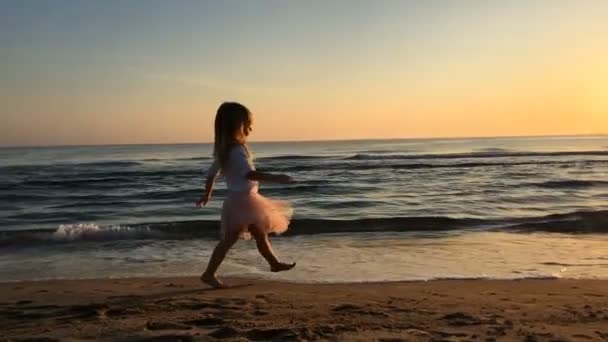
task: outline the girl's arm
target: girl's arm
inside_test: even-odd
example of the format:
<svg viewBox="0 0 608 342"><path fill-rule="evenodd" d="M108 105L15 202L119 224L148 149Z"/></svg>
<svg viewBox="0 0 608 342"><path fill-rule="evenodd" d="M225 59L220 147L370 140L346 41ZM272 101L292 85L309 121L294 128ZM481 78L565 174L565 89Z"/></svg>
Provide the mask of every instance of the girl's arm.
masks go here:
<svg viewBox="0 0 608 342"><path fill-rule="evenodd" d="M208 202L210 200L213 189L214 182L216 177L214 176L206 179L204 193L201 197L196 203L197 208L198 207L205 206Z"/></svg>
<svg viewBox="0 0 608 342"><path fill-rule="evenodd" d="M286 175L272 174L263 172L255 171L250 171L246 174L246 178L250 180L257 181L277 183L286 184L292 184L296 182L292 177Z"/></svg>
<svg viewBox="0 0 608 342"><path fill-rule="evenodd" d="M211 197L215 180L219 171L219 164L215 160L207 173L207 177L206 179L204 193L196 203L197 207L205 206L207 204Z"/></svg>

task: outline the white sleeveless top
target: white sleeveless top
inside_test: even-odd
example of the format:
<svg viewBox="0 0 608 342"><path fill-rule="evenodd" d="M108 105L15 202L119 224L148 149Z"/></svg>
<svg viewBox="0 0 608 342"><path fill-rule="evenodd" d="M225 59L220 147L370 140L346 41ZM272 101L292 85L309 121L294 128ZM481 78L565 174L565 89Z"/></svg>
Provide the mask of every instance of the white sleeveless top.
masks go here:
<svg viewBox="0 0 608 342"><path fill-rule="evenodd" d="M235 192L246 192L257 191L258 186L258 182L250 180L246 177L249 172L255 170L255 167L244 146L240 145L236 145L231 148L229 154L229 158L227 163L226 170L223 170L223 174L226 180L228 191ZM216 177L220 170L220 163L215 159L207 173L207 178Z"/></svg>

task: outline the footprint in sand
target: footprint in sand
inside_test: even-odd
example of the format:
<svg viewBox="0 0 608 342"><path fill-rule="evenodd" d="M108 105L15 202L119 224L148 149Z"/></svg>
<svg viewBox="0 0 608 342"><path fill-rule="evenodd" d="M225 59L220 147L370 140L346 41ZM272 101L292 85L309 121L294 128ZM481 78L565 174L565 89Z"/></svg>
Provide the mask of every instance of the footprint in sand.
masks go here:
<svg viewBox="0 0 608 342"><path fill-rule="evenodd" d="M352 304L342 304L333 308L332 311L342 313L350 314L367 315L376 316L389 317L389 315L384 312L375 310L367 309L365 307Z"/></svg>
<svg viewBox="0 0 608 342"><path fill-rule="evenodd" d="M583 296L596 297L604 297L604 295L600 294L588 293L584 293Z"/></svg>
<svg viewBox="0 0 608 342"><path fill-rule="evenodd" d="M593 337L583 334L575 334L571 336L574 338L581 339L585 339L592 340L593 338Z"/></svg>
<svg viewBox="0 0 608 342"><path fill-rule="evenodd" d="M210 333L209 332L209 336L219 339L235 338L241 336L241 332L236 329L229 326L223 326L214 331Z"/></svg>
<svg viewBox="0 0 608 342"><path fill-rule="evenodd" d="M338 312L339 311L349 311L360 310L365 309L361 306L360 306L353 304L340 304L333 308L332 311Z"/></svg>
<svg viewBox="0 0 608 342"><path fill-rule="evenodd" d="M297 332L291 329L285 328L279 328L275 329L253 329L248 331L244 334L246 338L256 341L281 341L297 339L299 337Z"/></svg>
<svg viewBox="0 0 608 342"><path fill-rule="evenodd" d="M462 332L455 332L443 331L439 331L438 334L439 335L444 338L451 338L455 337L460 338L470 338L472 337L470 334Z"/></svg>
<svg viewBox="0 0 608 342"><path fill-rule="evenodd" d="M443 316L441 319L447 321L448 325L455 326L459 326L478 325L482 323L482 320L469 314L462 312L451 313Z"/></svg>
<svg viewBox="0 0 608 342"><path fill-rule="evenodd" d="M125 340L132 342L170 342L168 341L175 342L190 342L201 341L201 339L194 336L189 335L185 335L169 334L171 335L151 336L139 336L131 337Z"/></svg>
<svg viewBox="0 0 608 342"><path fill-rule="evenodd" d="M208 327L217 326L221 325L225 323L225 320L221 318L215 317L207 317L205 318L197 319L184 322L185 324L192 325L199 327Z"/></svg>
<svg viewBox="0 0 608 342"><path fill-rule="evenodd" d="M192 327L184 324L171 322L157 321L151 321L147 322L146 327L149 330L188 330L192 329Z"/></svg>
<svg viewBox="0 0 608 342"><path fill-rule="evenodd" d="M105 316L113 318L114 317L127 316L131 315L144 314L145 312L143 309L139 308L128 308L118 307L116 308L112 308L105 311Z"/></svg>
<svg viewBox="0 0 608 342"><path fill-rule="evenodd" d="M271 314L268 312L263 310L257 309L251 313L255 316L265 316Z"/></svg>

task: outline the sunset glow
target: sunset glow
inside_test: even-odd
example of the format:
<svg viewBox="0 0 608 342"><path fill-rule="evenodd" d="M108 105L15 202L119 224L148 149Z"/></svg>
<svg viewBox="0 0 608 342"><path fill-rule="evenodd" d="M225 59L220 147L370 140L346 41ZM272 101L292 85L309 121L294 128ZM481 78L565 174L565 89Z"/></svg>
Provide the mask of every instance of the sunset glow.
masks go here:
<svg viewBox="0 0 608 342"><path fill-rule="evenodd" d="M308 140L381 138L598 134L608 133L608 47L608 2L592 1L381 1L294 2L290 1L230 2L193 1L165 2L108 1L98 2L58 1L43 3L32 1L5 1L0 12L0 75L0 145L109 144L203 142L212 140L212 122L217 106L225 100L237 100L251 108L257 120L252 140Z"/></svg>

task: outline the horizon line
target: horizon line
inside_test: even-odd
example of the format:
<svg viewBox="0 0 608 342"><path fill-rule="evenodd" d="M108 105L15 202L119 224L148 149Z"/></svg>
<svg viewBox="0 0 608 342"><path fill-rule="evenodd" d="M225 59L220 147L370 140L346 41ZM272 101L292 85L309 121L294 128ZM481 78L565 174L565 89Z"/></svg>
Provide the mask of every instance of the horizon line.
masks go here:
<svg viewBox="0 0 608 342"><path fill-rule="evenodd" d="M608 137L608 133L598 133L596 134L565 134L533 135L513 135L491 136L455 136L433 137L424 137L406 138L402 137L382 138L366 138L344 139L327 139L311 140L307 139L299 140L271 140L249 141L250 144L265 143L304 143L327 142L344 142L367 141L411 140L446 140L469 139L515 138L556 138L579 137ZM198 142L178 142L156 143L134 143L114 144L110 143L94 144L61 144L39 145L0 145L0 149L13 148L43 148L66 147L100 147L123 146L143 146L166 145L188 145L213 144L213 141L200 141Z"/></svg>

